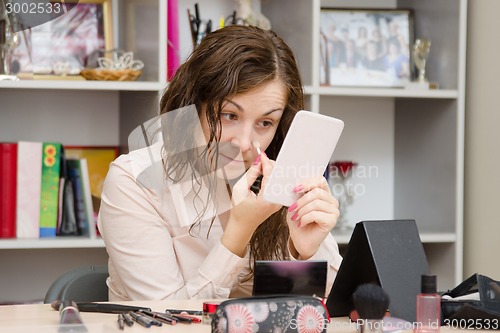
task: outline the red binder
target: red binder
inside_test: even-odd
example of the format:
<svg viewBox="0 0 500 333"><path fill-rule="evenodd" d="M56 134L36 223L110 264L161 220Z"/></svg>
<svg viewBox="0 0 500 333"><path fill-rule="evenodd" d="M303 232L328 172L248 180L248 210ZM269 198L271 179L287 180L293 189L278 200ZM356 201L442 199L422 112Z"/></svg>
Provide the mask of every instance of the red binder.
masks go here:
<svg viewBox="0 0 500 333"><path fill-rule="evenodd" d="M16 186L17 164L17 143L0 143L0 238L16 238Z"/></svg>

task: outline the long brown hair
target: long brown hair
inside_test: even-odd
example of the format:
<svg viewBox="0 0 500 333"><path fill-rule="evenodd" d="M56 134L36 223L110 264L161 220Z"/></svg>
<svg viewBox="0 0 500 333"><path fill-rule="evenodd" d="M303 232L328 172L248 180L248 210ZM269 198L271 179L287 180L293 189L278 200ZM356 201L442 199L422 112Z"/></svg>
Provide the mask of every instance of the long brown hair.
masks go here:
<svg viewBox="0 0 500 333"><path fill-rule="evenodd" d="M203 106L210 133L206 147L218 146L221 131L220 114L223 104L227 98L247 92L261 85L276 79L282 80L286 90L286 105L275 135L266 152L270 159L275 160L295 113L303 108L304 101L302 84L297 64L293 53L283 39L273 32L250 26L238 26L234 25L217 30L206 36L194 50L186 62L181 65L160 100L161 114L190 105L195 105L199 117ZM286 208L283 207L260 225L254 233L250 243L250 268L256 260L286 259L287 255L289 233L286 221ZM181 130L188 134L190 129L176 127L175 122L167 124L163 130L165 155L164 164L167 175L173 181L180 181L189 167L194 168L200 161L217 166L217 160L209 156L207 147L201 152L192 150L181 154L186 145L192 145L191 138L184 136L184 140L170 140L170 133ZM198 212L199 217L203 216L203 212Z"/></svg>

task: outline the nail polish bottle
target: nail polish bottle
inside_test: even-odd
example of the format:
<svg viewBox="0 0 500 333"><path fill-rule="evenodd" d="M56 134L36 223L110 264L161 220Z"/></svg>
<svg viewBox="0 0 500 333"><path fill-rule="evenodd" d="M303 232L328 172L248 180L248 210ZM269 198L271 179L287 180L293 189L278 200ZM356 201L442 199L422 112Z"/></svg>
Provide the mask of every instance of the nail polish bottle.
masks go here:
<svg viewBox="0 0 500 333"><path fill-rule="evenodd" d="M436 279L436 275L422 275L421 280L421 293L416 296L416 318L415 331L418 333L434 333L439 332L440 328L441 314L441 298L439 294L437 294Z"/></svg>

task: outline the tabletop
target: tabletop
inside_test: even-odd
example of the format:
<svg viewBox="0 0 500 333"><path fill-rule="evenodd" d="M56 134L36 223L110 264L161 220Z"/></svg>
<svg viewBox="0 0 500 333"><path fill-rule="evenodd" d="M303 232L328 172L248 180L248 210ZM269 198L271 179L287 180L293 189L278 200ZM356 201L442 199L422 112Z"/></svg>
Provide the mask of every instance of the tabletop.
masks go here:
<svg viewBox="0 0 500 333"><path fill-rule="evenodd" d="M25 305L18 305L0 306L0 332L11 333L31 332L44 333L61 332L59 324L60 317L59 312L55 310L48 304L27 304ZM119 330L117 321L118 315L114 314L87 312L80 312L81 317L86 329L86 333L117 332L148 332L152 333L157 332L211 332L211 325L200 323L168 325L164 323L161 327L155 326L147 328L135 323L132 327L125 326L124 330ZM181 301L177 300L175 301L148 301L118 302L122 304L149 307L154 311L163 312L167 309L202 310L203 300L189 300ZM328 332L356 332L356 326L345 318L335 318L328 325Z"/></svg>
<svg viewBox="0 0 500 333"><path fill-rule="evenodd" d="M59 312L53 309L50 304L27 304L23 305L8 305L0 306L0 332L5 333L22 333L26 332L49 333L55 332L59 333L63 332L59 324L60 318ZM81 312L80 314L86 329L84 332L90 333L113 332L124 332L128 333L139 332L196 332L200 333L211 332L211 325L200 323L168 325L144 327L136 323L132 327L125 326L124 330L118 329L118 314L87 312ZM203 305L203 300L176 300L174 301L148 301L118 302L121 304L148 307L154 311L163 312L167 309L201 310ZM356 324L349 321L348 317L341 317L339 318L333 318L327 325L327 332L346 333L357 333ZM461 331L460 330L442 326L441 333L449 332L454 333ZM76 330L72 330L69 332L83 332ZM392 330L393 333L404 330ZM406 332L412 332L412 329L407 329Z"/></svg>

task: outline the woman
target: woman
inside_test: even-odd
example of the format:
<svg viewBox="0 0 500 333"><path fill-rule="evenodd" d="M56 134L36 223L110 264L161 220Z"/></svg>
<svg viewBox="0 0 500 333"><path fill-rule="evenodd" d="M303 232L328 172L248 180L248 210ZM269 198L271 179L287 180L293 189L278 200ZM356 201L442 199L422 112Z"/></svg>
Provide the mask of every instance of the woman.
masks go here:
<svg viewBox="0 0 500 333"><path fill-rule="evenodd" d="M111 164L103 189L99 220L99 227L109 255L109 274L108 283L110 300L222 298L250 295L252 286L252 268L255 260L329 260L328 292L341 261L337 245L330 232L339 217L338 203L333 197L324 178L311 179L296 187L296 192L304 194L289 208L263 201L259 188L264 187L294 114L303 107L302 84L294 57L288 46L276 34L255 27L229 26L207 35L185 63L178 70L161 99L162 134L163 142L121 156ZM201 136L196 134L196 117L199 117ZM192 119L189 110L197 110ZM258 155L258 145L263 153ZM206 144L199 146L200 139Z"/></svg>

